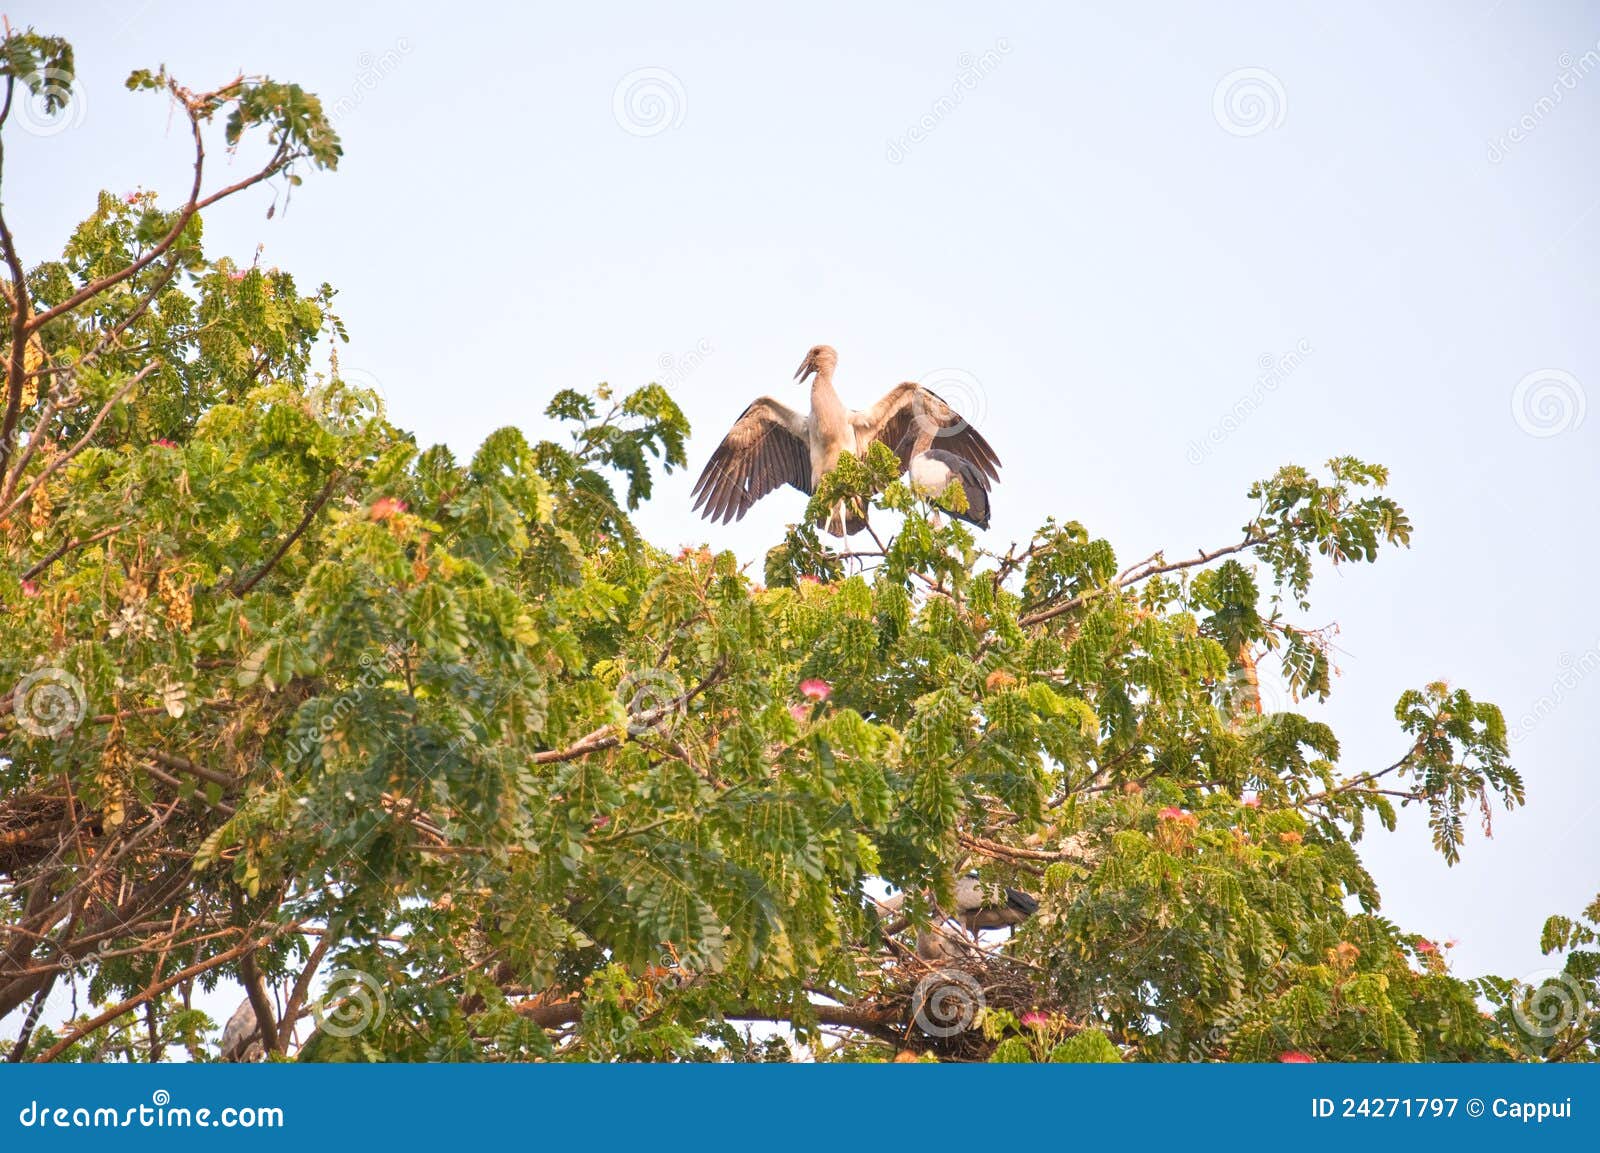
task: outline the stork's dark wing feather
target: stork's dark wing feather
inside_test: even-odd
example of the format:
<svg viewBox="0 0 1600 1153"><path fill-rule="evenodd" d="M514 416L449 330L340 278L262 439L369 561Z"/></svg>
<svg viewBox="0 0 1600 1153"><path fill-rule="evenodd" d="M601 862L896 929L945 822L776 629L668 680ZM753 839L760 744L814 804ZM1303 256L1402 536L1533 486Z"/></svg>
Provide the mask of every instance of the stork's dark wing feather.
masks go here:
<svg viewBox="0 0 1600 1153"><path fill-rule="evenodd" d="M761 397L745 410L713 453L694 488L695 508L708 518L721 523L741 519L757 500L786 483L809 495L814 491L806 432L807 418L769 397Z"/></svg>
<svg viewBox="0 0 1600 1153"><path fill-rule="evenodd" d="M957 878L955 889L957 919L970 930L974 931L1018 925L1037 911L1039 901L1031 895L1022 891L993 884L986 884L973 877Z"/></svg>
<svg viewBox="0 0 1600 1153"><path fill-rule="evenodd" d="M1005 896L1008 907L1026 917L1032 916L1038 910L1038 900L1030 894L1017 889L1006 887Z"/></svg>
<svg viewBox="0 0 1600 1153"><path fill-rule="evenodd" d="M902 471L908 468L913 457L935 446L975 465L986 491L997 478L1001 461L988 443L968 421L933 392L914 382L906 382L895 387L868 410L851 414L857 430L858 441L881 441L899 456Z"/></svg>

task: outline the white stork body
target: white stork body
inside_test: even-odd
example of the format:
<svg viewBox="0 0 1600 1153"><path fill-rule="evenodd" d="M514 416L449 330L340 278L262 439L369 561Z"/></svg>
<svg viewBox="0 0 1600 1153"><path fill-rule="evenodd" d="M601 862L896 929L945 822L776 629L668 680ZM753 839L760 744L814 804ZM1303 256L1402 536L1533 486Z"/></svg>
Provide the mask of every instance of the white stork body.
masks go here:
<svg viewBox="0 0 1600 1153"><path fill-rule="evenodd" d="M831 382L831 377L818 374L812 383L810 416L806 421L806 435L813 478L819 478L832 470L844 452L857 453L856 427L851 419L852 414L839 397Z"/></svg>
<svg viewBox="0 0 1600 1153"><path fill-rule="evenodd" d="M841 455L846 452L857 454L857 437L851 411L842 402L832 384L831 369L826 373L818 372L812 381L810 417L806 419L806 438L812 478L820 478L835 469ZM859 529L861 522L847 515L847 510L840 504L827 521L828 531L840 536Z"/></svg>

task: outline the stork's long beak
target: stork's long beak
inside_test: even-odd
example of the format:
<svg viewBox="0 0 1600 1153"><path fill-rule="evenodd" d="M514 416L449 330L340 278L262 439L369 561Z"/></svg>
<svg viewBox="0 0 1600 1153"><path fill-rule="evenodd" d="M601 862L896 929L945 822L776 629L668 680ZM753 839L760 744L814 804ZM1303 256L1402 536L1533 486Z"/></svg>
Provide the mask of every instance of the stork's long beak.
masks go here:
<svg viewBox="0 0 1600 1153"><path fill-rule="evenodd" d="M816 369L814 364L812 358L808 355L798 368L795 375L795 379L803 383L811 375L815 373Z"/></svg>

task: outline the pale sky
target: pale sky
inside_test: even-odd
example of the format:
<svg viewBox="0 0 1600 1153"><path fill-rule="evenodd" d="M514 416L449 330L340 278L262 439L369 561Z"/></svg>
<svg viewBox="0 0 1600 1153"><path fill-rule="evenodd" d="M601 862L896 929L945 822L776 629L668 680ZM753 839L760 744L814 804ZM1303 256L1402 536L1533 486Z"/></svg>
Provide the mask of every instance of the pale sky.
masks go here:
<svg viewBox="0 0 1600 1153"><path fill-rule="evenodd" d="M1123 561L1232 542L1251 509L1244 490L1279 466L1348 453L1391 466L1393 492L1417 525L1412 550L1318 578L1309 625L1338 624L1341 674L1327 708L1351 774L1390 764L1407 746L1391 712L1401 690L1444 678L1505 709L1530 798L1449 870L1429 846L1420 814L1361 845L1394 920L1446 940L1458 975L1534 973L1543 918L1580 909L1600 888L1591 736L1600 699L1600 606L1583 589L1600 563L1595 537L1600 388L1600 201L1594 143L1600 120L1600 4L1531 3L1142 5L808 3L781 11L739 4L489 6L175 3L11 3L10 20L69 37L77 46L82 110L50 137L8 132L6 211L29 262L53 255L98 188L185 190L189 145L160 98L123 90L127 71L163 63L190 85L210 87L245 69L304 84L335 110L347 155L337 175L313 174L270 222L263 190L208 215L207 250L291 269L306 289L331 281L353 338L341 359L377 379L395 423L464 453L505 423L543 434L542 407L556 388L667 382L694 422L690 471L664 481L639 522L661 546L706 542L757 560L804 505L787 489L735 527L708 526L690 513L688 491L711 447L755 394L804 403L790 377L808 345L835 344L845 400L863 405L900 380L926 377L973 416L1005 462L989 543L1002 548L1054 513L1112 541ZM1295 368L1263 387L1261 366L1294 353Z"/></svg>

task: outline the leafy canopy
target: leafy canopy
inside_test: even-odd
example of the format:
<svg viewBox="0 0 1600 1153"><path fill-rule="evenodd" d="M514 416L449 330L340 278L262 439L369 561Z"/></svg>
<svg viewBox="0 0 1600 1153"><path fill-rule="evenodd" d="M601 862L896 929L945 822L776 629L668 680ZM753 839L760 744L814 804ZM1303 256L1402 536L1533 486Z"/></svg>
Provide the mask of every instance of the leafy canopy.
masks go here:
<svg viewBox="0 0 1600 1153"><path fill-rule="evenodd" d="M203 251L202 212L253 187L336 167L340 146L314 95L259 77L196 93L159 71L134 73L130 88L165 93L194 130L195 184L182 200L101 193L57 259L26 266L0 216L6 266L4 423L0 425L0 1014L19 1012L13 1059L218 1058L218 1023L194 1007L194 991L236 980L261 1051L302 1060L786 1059L795 1045L835 1060L877 1060L902 1052L1001 1060L1265 1060L1293 1050L1330 1060L1593 1058L1597 911L1551 920L1543 943L1566 967L1535 985L1454 977L1440 947L1388 921L1356 849L1372 816L1392 830L1398 807L1425 808L1436 848L1453 863L1467 845L1467 818L1524 801L1499 709L1443 682L1401 696L1393 764L1345 768L1332 730L1292 710L1263 711L1257 663L1274 659L1292 694L1324 698L1333 688L1328 632L1303 623L1318 572L1409 544L1412 528L1379 467L1349 458L1281 469L1252 486L1238 538L1199 555L1127 561L1076 520L1047 520L1025 545L999 555L913 497L886 451L840 462L813 505L861 499L902 523L872 549L842 557L802 525L776 543L757 582L731 553L651 546L630 517L688 457L685 417L665 388L557 392L546 410L571 436L537 443L505 427L465 460L388 423L377 394L340 374L333 289ZM933 965L915 953L965 868L1038 895L1041 909L1009 942ZM25 31L0 48L5 95L73 62L69 45ZM206 141L219 124L224 145L262 141L265 165L222 189L207 182ZM66 1021L40 1018L50 992L71 984L91 1007ZM750 1019L790 1023L793 1039L748 1033Z"/></svg>

